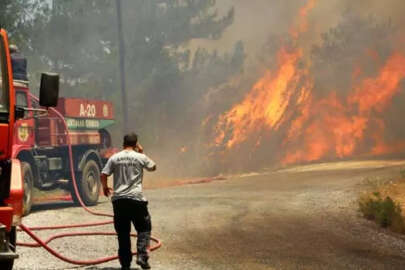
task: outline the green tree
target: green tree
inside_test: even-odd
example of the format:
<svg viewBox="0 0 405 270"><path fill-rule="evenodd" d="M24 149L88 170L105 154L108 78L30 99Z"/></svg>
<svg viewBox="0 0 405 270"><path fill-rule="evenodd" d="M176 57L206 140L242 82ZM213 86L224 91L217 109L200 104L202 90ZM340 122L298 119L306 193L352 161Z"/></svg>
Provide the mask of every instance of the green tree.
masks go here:
<svg viewBox="0 0 405 270"><path fill-rule="evenodd" d="M216 10L214 1L190 0L186 1L174 0L163 0L141 1L123 1L123 8L124 30L126 42L127 70L128 83L127 81L128 96L131 103L129 109L133 122L128 125L147 135L150 144L158 145L167 144L166 139L176 137L181 141L178 130L183 129L185 121L196 114L187 114L191 107L196 109L196 105L206 90L214 84L218 79L209 79L203 73L209 70L213 71L226 63L229 71L239 68L244 63L232 63L218 55L203 56L202 50L197 50L194 55L188 50L184 50L189 40L196 39L219 39L222 33L233 21L234 13L232 8L226 15L219 15ZM194 59L198 58L205 59L206 65L197 65ZM219 72L216 77L222 76L225 81L230 72ZM239 49L243 49L243 45L239 44ZM202 82L203 76L206 81L211 83ZM234 64L234 69L230 65Z"/></svg>
<svg viewBox="0 0 405 270"><path fill-rule="evenodd" d="M115 34L111 26L115 26L113 1L103 0L96 1L54 0L45 24L38 25L31 42L33 49L30 60L36 56L40 59L40 65L45 65L50 69L62 75L62 95L74 95L84 97L101 97L110 92L115 84L115 72L116 62ZM30 70L39 69L34 66Z"/></svg>
<svg viewBox="0 0 405 270"><path fill-rule="evenodd" d="M226 28L233 23L234 10L230 9L224 14L218 14L215 0L122 0L123 29L125 42L128 106L130 122L127 127L137 130L145 144L160 146L171 145L168 141L177 139L190 143L194 133L185 130L197 130L203 115L200 103L209 88L226 81L229 77L242 69L244 58L243 43L236 44L234 50L223 55L202 49L192 52L186 49L189 41L196 39L218 39ZM12 32L21 35L20 42L24 42L24 53L29 57L29 70L32 78L38 78L40 71L51 70L61 74L61 95L112 100L116 106L116 117L120 125L121 113L118 68L118 43L116 9L115 1L105 0L53 0L49 7L36 0L7 1L20 10ZM20 32L20 27L29 12L31 22L29 30ZM114 128L112 132L117 141L121 139L120 128ZM178 142L170 147L177 148L182 142ZM33 4L29 7L24 5L28 2Z"/></svg>
<svg viewBox="0 0 405 270"><path fill-rule="evenodd" d="M50 8L48 4L40 1L20 0L2 0L0 3L0 21L1 27L7 30L10 38L11 42L18 44L18 46L25 50L30 48L30 40L31 33L34 29L36 24L47 14Z"/></svg>

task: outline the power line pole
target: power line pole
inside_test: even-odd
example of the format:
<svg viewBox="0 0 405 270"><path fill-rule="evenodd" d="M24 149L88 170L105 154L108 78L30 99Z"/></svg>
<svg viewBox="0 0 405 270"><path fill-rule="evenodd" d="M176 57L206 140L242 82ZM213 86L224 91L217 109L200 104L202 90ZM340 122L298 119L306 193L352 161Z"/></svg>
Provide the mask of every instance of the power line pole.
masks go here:
<svg viewBox="0 0 405 270"><path fill-rule="evenodd" d="M125 45L123 35L122 17L121 0L116 0L117 21L118 31L119 54L119 63L120 79L121 89L122 109L123 117L122 130L125 135L128 131L128 111L127 98L126 87L125 64Z"/></svg>

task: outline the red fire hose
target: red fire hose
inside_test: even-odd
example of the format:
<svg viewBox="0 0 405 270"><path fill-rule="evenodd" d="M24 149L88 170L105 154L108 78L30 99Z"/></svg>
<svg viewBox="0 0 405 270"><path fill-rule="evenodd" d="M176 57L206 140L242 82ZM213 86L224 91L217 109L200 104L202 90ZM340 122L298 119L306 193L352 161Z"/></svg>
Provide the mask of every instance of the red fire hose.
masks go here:
<svg viewBox="0 0 405 270"><path fill-rule="evenodd" d="M63 233L54 235L45 240L40 239L33 231L44 230L51 230L73 228L97 226L109 224L114 222L111 220L99 222L93 223L78 224L54 226L32 227L28 227L23 224L19 225L20 229L27 233L30 237L34 239L36 243L16 243L20 246L31 247L43 247L54 256L68 263L79 265L95 265L118 259L118 256L111 256L88 261L74 260L64 256L47 245L54 240L58 238L97 235L116 235L116 232L89 232ZM64 117L55 109L51 108L62 121L65 128L69 155L70 172L72 176L74 190L80 204L84 210L93 215L109 217L114 217L110 214L97 212L90 209L84 204L78 190L74 169L72 147L70 140L69 131ZM152 237L150 239L156 243L150 247L150 251L156 250L162 245L159 239ZM32 98L38 100L36 97L30 94ZM136 234L131 234L132 237L136 237ZM137 252L132 252L134 256Z"/></svg>

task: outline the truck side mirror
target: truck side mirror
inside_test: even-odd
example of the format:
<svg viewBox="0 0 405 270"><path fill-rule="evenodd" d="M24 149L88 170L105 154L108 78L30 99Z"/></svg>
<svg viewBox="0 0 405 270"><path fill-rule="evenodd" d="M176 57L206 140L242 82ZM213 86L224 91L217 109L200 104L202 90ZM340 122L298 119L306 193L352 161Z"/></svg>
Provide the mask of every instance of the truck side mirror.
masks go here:
<svg viewBox="0 0 405 270"><path fill-rule="evenodd" d="M40 106L45 107L56 107L58 102L59 90L59 74L51 73L43 73L41 74L40 95Z"/></svg>

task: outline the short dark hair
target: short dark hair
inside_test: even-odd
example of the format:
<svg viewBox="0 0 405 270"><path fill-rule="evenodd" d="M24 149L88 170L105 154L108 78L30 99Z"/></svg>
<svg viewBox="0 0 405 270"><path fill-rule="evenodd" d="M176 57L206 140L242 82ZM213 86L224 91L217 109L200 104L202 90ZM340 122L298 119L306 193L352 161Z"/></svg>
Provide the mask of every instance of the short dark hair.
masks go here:
<svg viewBox="0 0 405 270"><path fill-rule="evenodd" d="M125 135L123 141L123 146L126 147L136 147L138 139L138 135L133 132L130 133Z"/></svg>

